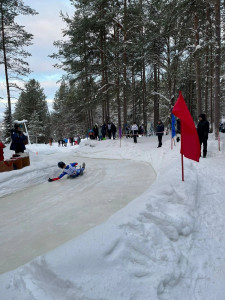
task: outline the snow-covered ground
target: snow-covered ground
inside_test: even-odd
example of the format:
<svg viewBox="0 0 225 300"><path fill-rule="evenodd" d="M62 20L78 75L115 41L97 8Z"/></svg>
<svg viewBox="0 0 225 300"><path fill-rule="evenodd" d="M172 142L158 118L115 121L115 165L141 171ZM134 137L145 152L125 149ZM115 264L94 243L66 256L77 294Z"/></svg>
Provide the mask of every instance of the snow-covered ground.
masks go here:
<svg viewBox="0 0 225 300"><path fill-rule="evenodd" d="M163 147L157 149L157 137L141 137L135 145L131 139L123 139L121 145L119 140L93 141L84 141L78 147L59 148L55 145L32 145L27 147L31 158L31 166L20 170L0 174L0 234L6 238L8 228L8 236L13 237L13 225L17 222L20 229L15 228L15 239L24 236L20 243L29 248L32 219L37 222L36 230L55 232L59 229L59 235L70 235L62 240L62 245L36 258L14 270L0 275L0 300L7 300L73 300L158 300L225 300L225 241L224 237L225 217L225 178L224 174L225 160L225 133L221 138L221 151L219 152L217 143L211 135L208 144L208 154L206 159L201 159L199 163L184 158L185 182L181 182L180 144L175 145L172 151L169 136L163 136ZM70 163L72 158L80 163L88 161L86 174L82 177L72 180L63 179L58 182L47 183L47 179L58 174L56 163L59 159ZM76 219L84 208L78 207L78 215L76 215L76 187L84 189L78 194L88 205L87 224L101 224L78 236L70 228L66 229L69 219ZM95 216L96 208L92 199L98 199L98 195L101 200L97 206L100 211L105 204L117 203L114 211L110 209L109 215L98 221L100 214ZM9 250L10 241L0 239L0 248ZM70 209L75 208L67 218L63 218L67 201ZM55 218L55 228L50 226L47 220L57 215L57 211L61 218ZM157 175L155 182L151 184L154 174L151 165ZM30 197L32 202L27 207L25 199ZM126 204L126 206L115 213L107 220L108 216ZM10 251L17 257L17 246ZM40 193L43 202L34 196ZM17 215L25 217L17 221ZM50 207L42 206L44 201ZM103 164L98 171L99 162ZM88 194L84 191L87 184ZM5 156L10 154L7 148ZM71 193L75 196L71 202ZM15 217L11 215L15 208ZM63 233L60 227L63 223ZM36 248L41 247L38 242ZM44 244L48 242L45 238Z"/></svg>

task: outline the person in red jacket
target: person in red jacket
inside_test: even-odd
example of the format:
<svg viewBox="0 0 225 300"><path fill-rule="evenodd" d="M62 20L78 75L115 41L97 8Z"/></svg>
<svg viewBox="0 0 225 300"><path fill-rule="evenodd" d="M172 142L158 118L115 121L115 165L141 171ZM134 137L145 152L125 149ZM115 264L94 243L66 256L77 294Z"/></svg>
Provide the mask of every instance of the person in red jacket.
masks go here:
<svg viewBox="0 0 225 300"><path fill-rule="evenodd" d="M4 161L4 157L3 148L5 148L6 147L0 139L0 161Z"/></svg>
<svg viewBox="0 0 225 300"><path fill-rule="evenodd" d="M84 171L85 167L85 163L84 163L81 165L83 166L78 169L75 167L79 164L77 163L71 163L67 165L63 162L61 160L58 164L58 167L62 169L63 169L63 171L58 177L54 178L49 178L48 181L50 182L58 180L62 178L63 176L68 175L72 177L77 177L78 175L82 175Z"/></svg>

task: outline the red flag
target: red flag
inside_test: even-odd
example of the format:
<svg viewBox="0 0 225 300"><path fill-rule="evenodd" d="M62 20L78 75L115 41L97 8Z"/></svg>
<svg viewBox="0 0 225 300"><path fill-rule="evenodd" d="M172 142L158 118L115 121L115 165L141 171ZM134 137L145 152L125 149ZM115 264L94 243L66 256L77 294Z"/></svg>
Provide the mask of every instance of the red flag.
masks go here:
<svg viewBox="0 0 225 300"><path fill-rule="evenodd" d="M179 92L179 96L176 102L172 111L173 114L180 119L181 127L181 149L180 151L185 157L193 160L199 162L200 154L200 144L198 134L194 123L190 113L183 97L181 92Z"/></svg>

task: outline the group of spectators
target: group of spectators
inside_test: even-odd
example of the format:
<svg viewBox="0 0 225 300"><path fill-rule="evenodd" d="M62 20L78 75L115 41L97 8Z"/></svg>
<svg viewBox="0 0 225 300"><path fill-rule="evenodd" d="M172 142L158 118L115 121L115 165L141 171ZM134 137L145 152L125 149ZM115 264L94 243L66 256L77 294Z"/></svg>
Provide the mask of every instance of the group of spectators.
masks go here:
<svg viewBox="0 0 225 300"><path fill-rule="evenodd" d="M68 141L71 145L71 146L75 145L79 145L81 141L81 140L80 136L76 136L78 137L72 137L68 139L68 138L60 139L59 138L58 143L59 148L61 145L67 147Z"/></svg>
<svg viewBox="0 0 225 300"><path fill-rule="evenodd" d="M117 128L113 122L108 122L106 125L105 121L100 127L96 123L92 129L88 130L88 137L91 139L101 140L106 139L106 137L115 139L116 137ZM27 136L22 133L22 124L15 124L14 129L11 130L11 137L12 141L11 143L10 150L14 150L16 154L23 153L25 149L25 145L28 143ZM206 118L206 114L199 114L199 121L197 125L197 132L199 137L200 145L203 145L203 157L205 158L207 154L207 144L209 129L209 123ZM134 140L134 143L137 143L137 139L138 135L145 135L145 127L143 123L140 127L135 121L132 126L125 125L125 134L127 138L131 136ZM162 137L164 134L164 126L163 122L159 119L156 129L156 134L158 138L158 148L162 147ZM80 136L73 138L72 136L70 139L66 138L58 140L58 146L67 146L69 141L72 145L79 144L81 140ZM0 139L0 161L4 160L3 149L5 146ZM177 123L177 128L176 132L178 136L177 138L177 142L179 141L180 127L180 121L178 118Z"/></svg>
<svg viewBox="0 0 225 300"><path fill-rule="evenodd" d="M115 141L116 137L117 128L113 122L108 122L106 125L105 121L101 126L98 126L98 124L95 124L93 128L88 130L88 137L91 139L95 139L100 141L101 140L106 139L107 136L110 140L112 137Z"/></svg>
<svg viewBox="0 0 225 300"><path fill-rule="evenodd" d="M145 128L144 124L142 123L139 127L136 121L135 120L131 126L128 124L125 125L125 134L127 138L132 137L134 137L134 134L140 135L144 135L146 131ZM134 132L135 129L135 134Z"/></svg>

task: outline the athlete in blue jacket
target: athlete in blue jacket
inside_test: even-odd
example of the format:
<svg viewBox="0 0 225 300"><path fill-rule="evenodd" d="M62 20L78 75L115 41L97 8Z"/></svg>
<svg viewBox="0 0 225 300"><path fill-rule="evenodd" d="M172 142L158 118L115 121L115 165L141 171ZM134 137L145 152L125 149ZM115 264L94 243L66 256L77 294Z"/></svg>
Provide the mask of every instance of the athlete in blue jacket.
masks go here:
<svg viewBox="0 0 225 300"><path fill-rule="evenodd" d="M83 166L78 169L76 169L76 165L77 167L78 163L71 163L67 165L63 162L62 161L58 163L58 167L63 169L63 171L58 177L54 178L49 178L48 181L50 182L58 180L62 178L63 176L68 175L72 177L77 177L78 175L82 175L85 168L85 163L84 163L81 165Z"/></svg>

